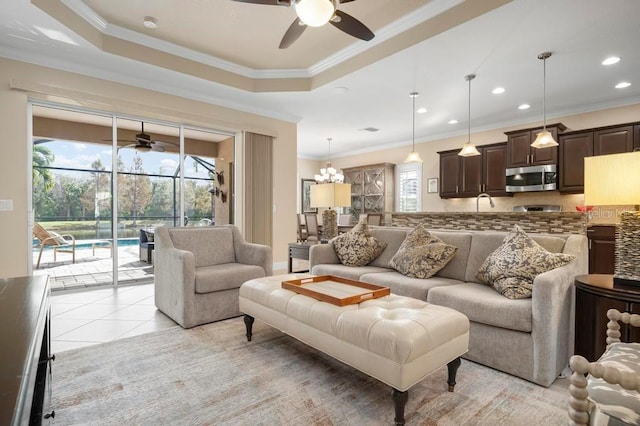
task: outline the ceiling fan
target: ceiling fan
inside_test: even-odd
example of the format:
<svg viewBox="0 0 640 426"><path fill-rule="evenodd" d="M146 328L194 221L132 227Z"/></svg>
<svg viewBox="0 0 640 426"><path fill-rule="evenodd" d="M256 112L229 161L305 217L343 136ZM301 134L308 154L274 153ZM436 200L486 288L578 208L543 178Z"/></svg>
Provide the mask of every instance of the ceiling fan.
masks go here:
<svg viewBox="0 0 640 426"><path fill-rule="evenodd" d="M373 39L375 35L370 29L361 22L352 16L336 8L340 4L347 3L356 0L234 0L232 1L265 5L282 6L294 6L298 16L288 29L284 35L279 46L280 50L288 47L298 39L308 26L323 26L328 22L340 30L354 37L367 41Z"/></svg>
<svg viewBox="0 0 640 426"><path fill-rule="evenodd" d="M153 140L150 135L144 132L144 122L141 122L141 133L136 134L135 140L119 140L119 142L132 142L131 144L125 145L121 147L124 148L132 147L137 150L143 152L147 152L153 150L159 152L164 152L165 148L160 144L166 144L175 145L175 144L168 142Z"/></svg>

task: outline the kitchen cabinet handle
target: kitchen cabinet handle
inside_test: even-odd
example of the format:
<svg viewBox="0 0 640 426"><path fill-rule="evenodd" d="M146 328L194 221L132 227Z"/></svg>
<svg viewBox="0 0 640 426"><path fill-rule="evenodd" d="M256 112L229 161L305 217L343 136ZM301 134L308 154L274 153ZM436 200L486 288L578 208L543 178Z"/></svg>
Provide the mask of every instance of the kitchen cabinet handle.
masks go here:
<svg viewBox="0 0 640 426"><path fill-rule="evenodd" d="M479 192L482 192L482 184L479 184Z"/></svg>
<svg viewBox="0 0 640 426"><path fill-rule="evenodd" d="M590 238L588 241L588 250L592 250L591 249L592 240Z"/></svg>
<svg viewBox="0 0 640 426"><path fill-rule="evenodd" d="M460 192L458 190L458 185L456 185L456 193Z"/></svg>
<svg viewBox="0 0 640 426"><path fill-rule="evenodd" d="M535 160L534 159L534 154L531 154L531 163L533 164Z"/></svg>

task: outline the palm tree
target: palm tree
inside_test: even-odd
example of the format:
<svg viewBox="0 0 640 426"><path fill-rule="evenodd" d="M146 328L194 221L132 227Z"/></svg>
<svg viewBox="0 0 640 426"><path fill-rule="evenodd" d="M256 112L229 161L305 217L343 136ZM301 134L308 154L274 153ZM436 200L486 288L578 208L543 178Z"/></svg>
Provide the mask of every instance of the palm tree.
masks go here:
<svg viewBox="0 0 640 426"><path fill-rule="evenodd" d="M55 157L54 153L47 147L38 144L33 146L32 163L32 172L33 186L39 186L41 183L43 190L48 191L54 187L54 178L49 169L45 168L51 164L54 161Z"/></svg>

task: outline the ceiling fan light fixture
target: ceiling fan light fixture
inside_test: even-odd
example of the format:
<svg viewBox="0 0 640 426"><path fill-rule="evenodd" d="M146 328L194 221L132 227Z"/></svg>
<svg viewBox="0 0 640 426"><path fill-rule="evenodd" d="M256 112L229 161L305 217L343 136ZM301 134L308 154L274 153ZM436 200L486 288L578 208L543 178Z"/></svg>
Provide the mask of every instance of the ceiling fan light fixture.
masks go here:
<svg viewBox="0 0 640 426"><path fill-rule="evenodd" d="M331 0L298 0L295 4L295 10L300 20L309 26L318 27L325 25L331 19L335 12L335 3Z"/></svg>

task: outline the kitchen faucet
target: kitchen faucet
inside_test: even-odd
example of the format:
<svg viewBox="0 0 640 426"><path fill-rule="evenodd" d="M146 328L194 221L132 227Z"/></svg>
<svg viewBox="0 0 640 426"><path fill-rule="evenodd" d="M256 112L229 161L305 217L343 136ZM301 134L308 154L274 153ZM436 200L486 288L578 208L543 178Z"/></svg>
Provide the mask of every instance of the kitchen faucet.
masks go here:
<svg viewBox="0 0 640 426"><path fill-rule="evenodd" d="M476 212L479 212L479 199L482 198L488 198L490 203L491 208L494 208L495 206L494 202L493 202L492 198L489 194L485 193L480 193L476 198Z"/></svg>

